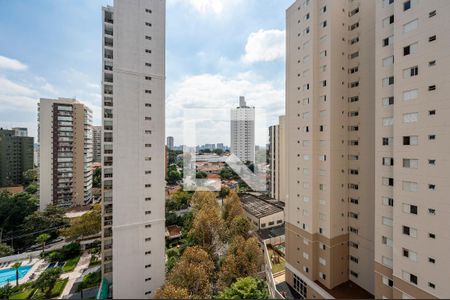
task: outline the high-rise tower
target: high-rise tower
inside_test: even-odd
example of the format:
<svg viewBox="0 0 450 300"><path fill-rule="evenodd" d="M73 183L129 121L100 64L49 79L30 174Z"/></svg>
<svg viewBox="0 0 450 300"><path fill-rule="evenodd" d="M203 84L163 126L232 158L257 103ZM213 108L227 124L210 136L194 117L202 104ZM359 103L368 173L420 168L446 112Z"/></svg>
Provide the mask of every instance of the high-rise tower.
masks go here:
<svg viewBox="0 0 450 300"><path fill-rule="evenodd" d="M103 51L103 75L102 80L103 102L103 144L102 148L103 178L103 275L112 285L112 298L152 298L156 289L164 284L165 264L164 252L165 248L165 199L164 195L165 151L165 15L166 5L165 0L137 0L129 1L115 0L113 7L103 7L103 35L102 39Z"/></svg>

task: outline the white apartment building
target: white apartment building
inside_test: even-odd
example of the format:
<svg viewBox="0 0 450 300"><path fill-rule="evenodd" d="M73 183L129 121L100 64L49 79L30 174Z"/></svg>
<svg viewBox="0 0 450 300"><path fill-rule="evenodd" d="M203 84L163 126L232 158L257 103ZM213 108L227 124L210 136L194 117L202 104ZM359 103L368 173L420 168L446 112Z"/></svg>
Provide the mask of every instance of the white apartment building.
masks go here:
<svg viewBox="0 0 450 300"><path fill-rule="evenodd" d="M321 0L297 0L287 11L286 106L286 127L288 199L286 205L286 280L299 293L299 297L312 298L354 297L367 298L374 294L373 251L374 239L374 168L375 158L374 101L375 25L375 1Z"/></svg>
<svg viewBox="0 0 450 300"><path fill-rule="evenodd" d="M174 137L170 136L168 136L167 139L167 144L166 144L168 148L168 149L172 150L174 146Z"/></svg>
<svg viewBox="0 0 450 300"><path fill-rule="evenodd" d="M450 36L448 32L450 25L450 0L385 0L376 2L376 102L376 140L375 221L375 298L411 299L416 298L450 298L450 262L449 258L450 240L449 226L450 206L448 199L450 192L450 162L448 158L450 151Z"/></svg>
<svg viewBox="0 0 450 300"><path fill-rule="evenodd" d="M231 124L230 128L231 142L231 153L235 155L243 162L255 162L255 108L247 106L245 99L242 95L239 100L239 107L231 110Z"/></svg>
<svg viewBox="0 0 450 300"><path fill-rule="evenodd" d="M65 208L84 205L90 203L92 199L92 172L91 168L92 160L92 111L86 106L77 100L64 98L52 99L42 99L38 104L38 141L40 145L39 158L39 181L40 209L45 209L50 203Z"/></svg>
<svg viewBox="0 0 450 300"><path fill-rule="evenodd" d="M103 100L103 144L102 148L103 178L103 241L102 246L103 260L102 273L112 286L111 290L113 298L127 298L132 299L153 298L156 289L163 285L165 277L165 199L164 195L165 149L165 15L166 5L165 0L135 0L131 1L115 0L113 7L109 6L103 8L103 76L102 80Z"/></svg>

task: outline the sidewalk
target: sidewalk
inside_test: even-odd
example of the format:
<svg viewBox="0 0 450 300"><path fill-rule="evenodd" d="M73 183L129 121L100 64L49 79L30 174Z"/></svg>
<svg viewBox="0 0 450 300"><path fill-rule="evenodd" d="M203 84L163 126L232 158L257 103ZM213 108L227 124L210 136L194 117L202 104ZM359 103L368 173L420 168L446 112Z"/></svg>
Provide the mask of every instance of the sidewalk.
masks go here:
<svg viewBox="0 0 450 300"><path fill-rule="evenodd" d="M69 278L69 279L64 289L59 298L60 299L69 294L76 280L81 276L84 271L84 270L88 268L90 262L91 254L84 252L79 261L77 265L73 271L68 273L62 274L61 277L62 279Z"/></svg>

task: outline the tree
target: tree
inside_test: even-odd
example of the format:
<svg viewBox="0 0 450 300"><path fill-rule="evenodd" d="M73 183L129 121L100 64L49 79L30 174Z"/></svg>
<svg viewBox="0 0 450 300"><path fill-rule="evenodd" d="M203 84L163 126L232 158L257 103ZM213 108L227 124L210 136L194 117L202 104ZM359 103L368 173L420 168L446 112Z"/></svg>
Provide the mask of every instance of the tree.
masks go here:
<svg viewBox="0 0 450 300"><path fill-rule="evenodd" d="M22 241L22 246L23 244L27 245L34 242L36 238L40 233L44 232L50 235L51 239L57 238L59 234L59 230L68 225L68 220L65 216L64 210L60 208L53 205L48 205L46 209L42 211L36 211L27 217L26 217L22 226L23 231L28 234L27 238Z"/></svg>
<svg viewBox="0 0 450 300"><path fill-rule="evenodd" d="M9 298L14 292L14 288L9 284L3 285L5 286L0 287L0 299L9 299Z"/></svg>
<svg viewBox="0 0 450 300"><path fill-rule="evenodd" d="M18 193L13 195L8 192L0 192L0 243L5 235L12 234L12 231L16 231L22 224L27 216L28 216L37 210L38 206L38 200L33 196L26 193Z"/></svg>
<svg viewBox="0 0 450 300"><path fill-rule="evenodd" d="M30 169L24 172L23 173L23 178L25 185L28 185L32 183L37 182L38 178L38 169L36 168L32 169Z"/></svg>
<svg viewBox="0 0 450 300"><path fill-rule="evenodd" d="M172 210L179 210L188 208L190 199L192 198L192 194L182 190L184 189L179 189L174 193L172 194L170 198L167 202L166 205L167 209Z"/></svg>
<svg viewBox="0 0 450 300"><path fill-rule="evenodd" d="M234 237L233 241L231 242L226 257L222 260L219 276L218 285L223 288L228 286L236 280L237 278L249 276L256 276L263 261L262 252L259 246L258 240L254 237L252 237L246 240L244 237L238 235Z"/></svg>
<svg viewBox="0 0 450 300"><path fill-rule="evenodd" d="M227 228L229 238L231 239L236 236L241 235L239 236L247 237L249 232L251 228L251 225L249 221L246 217L242 215L237 215L239 216L234 217Z"/></svg>
<svg viewBox="0 0 450 300"><path fill-rule="evenodd" d="M42 233L44 234L40 234L36 239L36 242L42 245L42 254L44 254L45 249L45 245L48 240L50 239L50 235L45 233Z"/></svg>
<svg viewBox="0 0 450 300"><path fill-rule="evenodd" d="M223 187L219 192L219 197L223 199L229 195L230 191L230 189L226 187Z"/></svg>
<svg viewBox="0 0 450 300"><path fill-rule="evenodd" d="M6 256L10 255L14 253L14 249L6 244L4 243L0 243L0 257Z"/></svg>
<svg viewBox="0 0 450 300"><path fill-rule="evenodd" d="M167 284L162 287L163 288L157 289L155 298L158 299L187 299L189 298L189 294L187 289L185 288L176 287L176 286L169 284Z"/></svg>
<svg viewBox="0 0 450 300"><path fill-rule="evenodd" d="M93 185L91 185L95 188L101 188L102 182L101 178L102 176L102 167L101 169L100 167L96 169L93 174Z"/></svg>
<svg viewBox="0 0 450 300"><path fill-rule="evenodd" d="M183 178L182 177L180 173L175 169L176 170L170 170L168 171L167 180L168 184L174 185L179 181Z"/></svg>
<svg viewBox="0 0 450 300"><path fill-rule="evenodd" d="M34 183L30 183L25 189L25 193L26 192L31 195L36 195L37 191L38 191L38 187L39 187L37 183L33 182Z"/></svg>
<svg viewBox="0 0 450 300"><path fill-rule="evenodd" d="M220 175L222 180L227 180L236 179L238 178L237 174L228 166L226 166L220 171L219 175Z"/></svg>
<svg viewBox="0 0 450 300"><path fill-rule="evenodd" d="M244 213L239 196L237 194L235 191L230 191L229 195L227 197L224 202L223 209L223 213L222 215L225 222L227 226L229 226L232 220L237 216L243 215Z"/></svg>
<svg viewBox="0 0 450 300"><path fill-rule="evenodd" d="M221 149L214 149L213 152L214 153L220 156L221 155L225 152Z"/></svg>
<svg viewBox="0 0 450 300"><path fill-rule="evenodd" d="M202 299L211 297L211 282L210 282L214 269L214 264L209 255L206 251L197 246L192 247L188 247L183 254L178 262L169 274L167 283L176 287L186 289L191 299L192 298L198 298Z"/></svg>
<svg viewBox="0 0 450 300"><path fill-rule="evenodd" d="M194 211L194 212L198 212L201 209L207 206L218 208L219 206L216 200L216 196L215 193L207 191L196 191L191 198L191 205Z"/></svg>
<svg viewBox="0 0 450 300"><path fill-rule="evenodd" d="M196 173L196 178L199 179L203 179L207 178L208 174L204 172L201 171Z"/></svg>
<svg viewBox="0 0 450 300"><path fill-rule="evenodd" d="M246 277L244 278L240 278L228 288L219 294L219 299L269 299L269 292L266 283L259 279L251 277Z"/></svg>
<svg viewBox="0 0 450 300"><path fill-rule="evenodd" d="M16 288L19 284L19 269L21 265L21 263L19 262L17 263L15 263L11 268L15 270L16 276Z"/></svg>
<svg viewBox="0 0 450 300"><path fill-rule="evenodd" d="M51 269L46 269L38 278L34 283L34 287L41 290L45 294L48 299L50 298L51 291L56 282L59 278L62 273L62 269L60 268L49 268Z"/></svg>
<svg viewBox="0 0 450 300"><path fill-rule="evenodd" d="M199 210L195 215L189 235L197 245L199 245L207 251L211 256L215 255L217 250L222 246L223 232L223 222L220 216L220 212L217 207L211 206L206 205Z"/></svg>
<svg viewBox="0 0 450 300"><path fill-rule="evenodd" d="M70 222L70 226L61 230L61 234L69 240L76 240L81 238L99 233L101 230L101 204L96 204L91 211L88 212L77 218L72 219Z"/></svg>

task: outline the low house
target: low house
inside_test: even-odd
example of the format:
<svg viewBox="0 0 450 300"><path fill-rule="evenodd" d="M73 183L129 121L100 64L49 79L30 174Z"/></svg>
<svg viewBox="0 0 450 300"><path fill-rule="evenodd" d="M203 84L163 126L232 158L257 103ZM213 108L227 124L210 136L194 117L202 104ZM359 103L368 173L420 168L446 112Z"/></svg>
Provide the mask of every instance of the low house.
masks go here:
<svg viewBox="0 0 450 300"><path fill-rule="evenodd" d="M264 229L280 226L280 225L284 224L284 211L282 206L277 205L261 198L257 196L249 194L241 194L240 197L241 202L247 217L254 227L255 227L259 230Z"/></svg>
<svg viewBox="0 0 450 300"><path fill-rule="evenodd" d="M166 227L166 230L165 235L167 239L171 240L182 237L182 228L179 226L175 225L171 225L171 226Z"/></svg>

